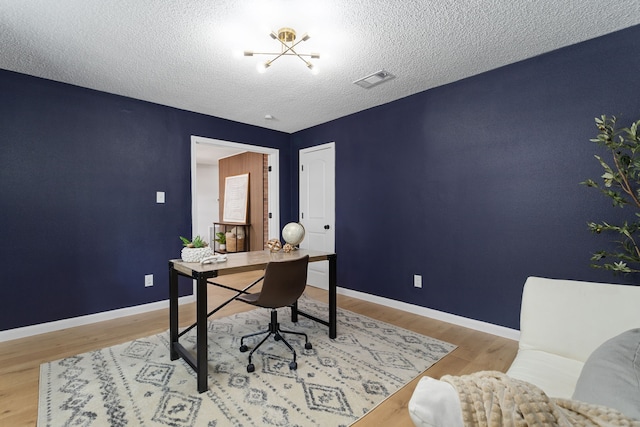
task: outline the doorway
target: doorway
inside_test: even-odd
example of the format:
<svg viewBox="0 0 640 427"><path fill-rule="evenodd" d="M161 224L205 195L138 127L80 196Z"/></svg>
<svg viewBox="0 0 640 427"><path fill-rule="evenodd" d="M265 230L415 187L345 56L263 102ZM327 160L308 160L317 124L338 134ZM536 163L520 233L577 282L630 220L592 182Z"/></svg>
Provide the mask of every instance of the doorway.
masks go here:
<svg viewBox="0 0 640 427"><path fill-rule="evenodd" d="M219 191L217 179L217 172L206 171L202 165L209 165L217 171L217 160L221 158L244 152L253 152L267 155L269 171L268 176L268 207L269 217L267 223L268 235L279 235L279 150L270 148L197 136L191 136L191 172L192 194L192 236L202 235L208 239L212 238L209 230L212 230L214 221L207 218L200 218L210 214L213 219L217 218L218 206L217 204L209 209L211 213L205 212L201 209L203 203L209 204L218 202ZM207 190L206 200L203 200L203 188L210 187L201 181L210 177L212 182L210 188L211 193Z"/></svg>

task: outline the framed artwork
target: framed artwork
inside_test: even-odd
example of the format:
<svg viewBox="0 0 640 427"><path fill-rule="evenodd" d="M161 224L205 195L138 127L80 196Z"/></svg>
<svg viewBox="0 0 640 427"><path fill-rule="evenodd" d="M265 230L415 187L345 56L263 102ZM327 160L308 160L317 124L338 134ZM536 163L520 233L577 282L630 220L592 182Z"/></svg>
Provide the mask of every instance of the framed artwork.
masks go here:
<svg viewBox="0 0 640 427"><path fill-rule="evenodd" d="M233 176L229 176L225 178L225 191L224 196L223 219L224 222L240 223L245 224L247 219L248 203L249 179L249 173L245 174Z"/></svg>

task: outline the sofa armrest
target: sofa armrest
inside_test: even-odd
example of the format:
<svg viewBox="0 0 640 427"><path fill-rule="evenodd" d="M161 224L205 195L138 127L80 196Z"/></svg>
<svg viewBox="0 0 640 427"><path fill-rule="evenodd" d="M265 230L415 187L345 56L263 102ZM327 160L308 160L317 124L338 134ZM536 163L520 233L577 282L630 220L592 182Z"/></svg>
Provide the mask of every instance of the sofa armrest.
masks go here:
<svg viewBox="0 0 640 427"><path fill-rule="evenodd" d="M413 393L408 405L409 414L416 427L463 427L461 407L457 392L451 384L425 376L418 383Z"/></svg>

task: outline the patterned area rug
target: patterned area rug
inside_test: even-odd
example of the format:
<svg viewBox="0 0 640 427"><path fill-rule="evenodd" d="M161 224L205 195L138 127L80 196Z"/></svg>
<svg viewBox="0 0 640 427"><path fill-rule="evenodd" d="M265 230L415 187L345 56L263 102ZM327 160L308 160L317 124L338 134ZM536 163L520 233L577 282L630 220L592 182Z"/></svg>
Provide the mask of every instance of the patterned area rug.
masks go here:
<svg viewBox="0 0 640 427"><path fill-rule="evenodd" d="M169 361L168 332L41 365L38 426L176 426L222 427L227 426L348 426L392 393L453 350L455 346L342 309L338 310L338 337L334 340L328 339L328 328L302 317L298 323L291 325L289 309L279 310L281 328L307 332L314 348L304 350L304 339L294 335L285 336L298 353L298 370L289 370L290 354L284 343L269 339L253 356L256 372L246 373L247 354L239 351L241 335L265 329L271 319L267 309L257 309L247 312L209 322L209 392L197 394L195 374L183 360ZM298 303L301 309L318 317L327 318L327 305L304 296ZM180 338L184 346L195 348L195 330ZM263 337L247 342L250 348Z"/></svg>

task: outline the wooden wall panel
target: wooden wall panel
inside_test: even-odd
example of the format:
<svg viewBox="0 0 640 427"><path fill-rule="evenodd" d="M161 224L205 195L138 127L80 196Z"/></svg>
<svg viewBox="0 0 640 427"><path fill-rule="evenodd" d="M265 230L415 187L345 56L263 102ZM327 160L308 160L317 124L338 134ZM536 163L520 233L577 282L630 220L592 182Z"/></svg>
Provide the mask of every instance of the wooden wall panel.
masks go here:
<svg viewBox="0 0 640 427"><path fill-rule="evenodd" d="M265 162L264 158L265 154L247 152L219 160L220 210L220 220L223 218L225 182L225 177L249 173L249 188L248 221L250 224L250 250L260 250L264 248L264 217L266 208L264 204L265 196L264 166Z"/></svg>

